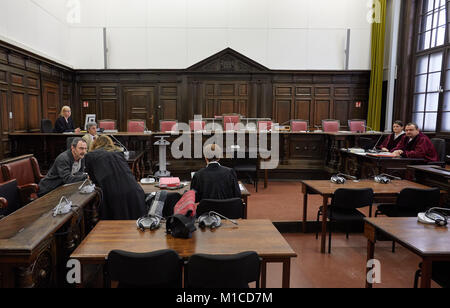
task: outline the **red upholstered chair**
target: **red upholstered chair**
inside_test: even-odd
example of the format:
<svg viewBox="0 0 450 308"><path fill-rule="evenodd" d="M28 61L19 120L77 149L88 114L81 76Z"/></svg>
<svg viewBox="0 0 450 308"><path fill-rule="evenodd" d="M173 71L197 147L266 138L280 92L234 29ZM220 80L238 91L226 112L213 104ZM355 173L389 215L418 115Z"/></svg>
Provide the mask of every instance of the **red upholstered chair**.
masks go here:
<svg viewBox="0 0 450 308"><path fill-rule="evenodd" d="M159 121L159 127L161 132L163 133L172 132L177 130L177 123L179 123L175 120L163 120Z"/></svg>
<svg viewBox="0 0 450 308"><path fill-rule="evenodd" d="M98 123L98 128L100 128L106 130L117 130L117 121L115 120L103 119L105 120L99 120Z"/></svg>
<svg viewBox="0 0 450 308"><path fill-rule="evenodd" d="M223 127L225 131L228 131L237 130L237 124L240 123L240 115L224 115L223 118Z"/></svg>
<svg viewBox="0 0 450 308"><path fill-rule="evenodd" d="M364 120L349 120L348 122L349 130L354 133L365 133L366 131L366 121Z"/></svg>
<svg viewBox="0 0 450 308"><path fill-rule="evenodd" d="M322 120L322 128L323 132L328 133L332 133L339 132L340 128L340 121L338 120Z"/></svg>
<svg viewBox="0 0 450 308"><path fill-rule="evenodd" d="M200 131L204 130L206 125L206 121L200 121L190 120L189 125L190 123L190 130L193 131Z"/></svg>
<svg viewBox="0 0 450 308"><path fill-rule="evenodd" d="M144 133L146 126L146 121L144 120L128 120L127 125L127 132L142 133Z"/></svg>
<svg viewBox="0 0 450 308"><path fill-rule="evenodd" d="M38 184L44 176L40 172L39 166L37 160L31 154L7 160L1 162L1 168L4 179L8 181L15 179L17 180L17 184L20 194L22 204L26 204L32 201L37 198L37 193L39 188Z"/></svg>
<svg viewBox="0 0 450 308"><path fill-rule="evenodd" d="M258 121L257 124L258 131L267 131L271 130L273 122L271 121Z"/></svg>
<svg viewBox="0 0 450 308"><path fill-rule="evenodd" d="M308 131L309 126L309 122L305 120L292 120L291 123L291 132L304 132Z"/></svg>

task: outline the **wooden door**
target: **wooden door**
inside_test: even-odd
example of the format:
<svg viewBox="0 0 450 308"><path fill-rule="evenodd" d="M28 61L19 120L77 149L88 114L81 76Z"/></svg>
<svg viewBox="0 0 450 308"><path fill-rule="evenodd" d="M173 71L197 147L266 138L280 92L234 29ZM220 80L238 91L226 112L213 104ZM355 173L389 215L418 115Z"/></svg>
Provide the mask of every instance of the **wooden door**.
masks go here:
<svg viewBox="0 0 450 308"><path fill-rule="evenodd" d="M59 116L61 107L59 103L59 88L58 84L50 82L44 82L43 85L43 119L50 119L54 125L56 120Z"/></svg>
<svg viewBox="0 0 450 308"><path fill-rule="evenodd" d="M125 129L123 130L126 131L127 129L127 120L134 119L139 119L146 120L147 129L153 131L159 131L159 123L156 123L158 119L156 115L155 108L155 87L128 87L124 89L124 96L126 115L122 124Z"/></svg>

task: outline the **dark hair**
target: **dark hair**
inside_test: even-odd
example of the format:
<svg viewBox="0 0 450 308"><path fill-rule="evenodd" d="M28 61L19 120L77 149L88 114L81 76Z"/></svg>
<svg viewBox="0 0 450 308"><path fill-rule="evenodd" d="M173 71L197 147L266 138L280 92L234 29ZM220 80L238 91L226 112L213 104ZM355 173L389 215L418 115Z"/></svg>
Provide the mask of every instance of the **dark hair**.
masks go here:
<svg viewBox="0 0 450 308"><path fill-rule="evenodd" d="M414 126L416 130L419 130L419 128L417 124L411 122L406 125L407 126Z"/></svg>
<svg viewBox="0 0 450 308"><path fill-rule="evenodd" d="M77 137L73 139L71 145L72 147L76 148L78 144L80 141L86 143L87 145L87 142L83 139L79 137Z"/></svg>
<svg viewBox="0 0 450 308"><path fill-rule="evenodd" d="M396 121L392 124L396 124L402 127L404 127L404 123L402 121L398 120Z"/></svg>

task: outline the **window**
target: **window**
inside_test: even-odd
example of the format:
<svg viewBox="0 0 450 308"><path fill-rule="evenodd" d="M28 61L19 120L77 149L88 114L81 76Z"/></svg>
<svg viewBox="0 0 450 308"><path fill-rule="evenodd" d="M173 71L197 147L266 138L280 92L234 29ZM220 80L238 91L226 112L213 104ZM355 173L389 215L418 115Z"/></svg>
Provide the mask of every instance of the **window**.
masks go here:
<svg viewBox="0 0 450 308"><path fill-rule="evenodd" d="M412 113L412 118L413 122L417 123L420 129L427 132L450 132L450 76L449 37L450 33L449 29L450 25L449 20L449 9L450 0L423 0L418 20L420 20L417 39L416 64L414 78L414 87Z"/></svg>

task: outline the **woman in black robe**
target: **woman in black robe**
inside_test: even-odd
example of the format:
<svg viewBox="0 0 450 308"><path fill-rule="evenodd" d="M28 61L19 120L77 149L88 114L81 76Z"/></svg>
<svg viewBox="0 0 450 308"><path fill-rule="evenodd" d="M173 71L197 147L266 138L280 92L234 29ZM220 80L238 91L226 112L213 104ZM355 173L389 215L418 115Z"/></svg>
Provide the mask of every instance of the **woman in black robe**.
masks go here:
<svg viewBox="0 0 450 308"><path fill-rule="evenodd" d="M145 194L143 190L138 184L121 152L109 151L100 148L90 152L85 157L86 170L94 184L102 189L103 193L103 199L100 208L100 219L105 220L134 220L146 215Z"/></svg>
<svg viewBox="0 0 450 308"><path fill-rule="evenodd" d="M64 133L71 132L80 133L80 128L74 128L74 125L73 120L71 116L71 108L68 106L63 106L61 110L60 117L56 120L55 125L54 132L57 133Z"/></svg>

